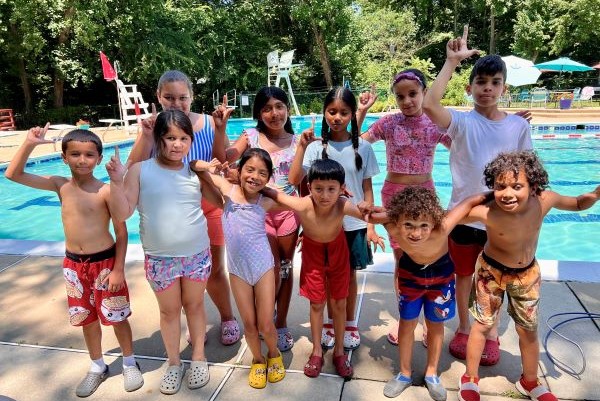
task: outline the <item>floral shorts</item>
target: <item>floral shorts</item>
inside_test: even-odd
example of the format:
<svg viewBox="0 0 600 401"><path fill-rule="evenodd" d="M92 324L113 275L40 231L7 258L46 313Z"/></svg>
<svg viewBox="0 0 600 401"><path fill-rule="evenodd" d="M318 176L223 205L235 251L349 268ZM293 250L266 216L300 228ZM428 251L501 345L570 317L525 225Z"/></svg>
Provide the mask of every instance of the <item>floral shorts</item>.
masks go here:
<svg viewBox="0 0 600 401"><path fill-rule="evenodd" d="M210 248L207 249L197 254L186 257L164 257L145 254L145 266L146 278L154 292L160 292L167 289L179 278L186 278L193 281L206 282L210 276L211 270L211 257Z"/></svg>

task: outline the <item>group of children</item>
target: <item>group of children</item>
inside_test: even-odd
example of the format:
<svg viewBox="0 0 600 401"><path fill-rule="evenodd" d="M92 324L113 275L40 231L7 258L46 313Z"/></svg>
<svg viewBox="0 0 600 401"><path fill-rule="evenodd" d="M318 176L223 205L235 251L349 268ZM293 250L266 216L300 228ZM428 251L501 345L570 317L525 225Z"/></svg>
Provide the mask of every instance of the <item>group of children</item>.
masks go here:
<svg viewBox="0 0 600 401"><path fill-rule="evenodd" d="M467 29L462 37L448 41L446 63L430 89L419 70L405 70L396 76L392 86L401 113L383 117L360 136L359 125L375 99L374 93L361 94L358 102L348 88L333 88L325 98L321 136L315 136L314 126L295 137L289 122L289 105L284 94L268 89L256 115L258 132L246 133L230 146L224 132L229 112L223 103L203 127L212 126L209 153L188 158L198 140L189 110L190 87L161 103L163 110L143 122L144 132L127 164L120 161L118 147L106 166L110 186L94 178L92 169L102 161L102 143L91 131L73 130L62 139L62 158L72 171L72 178L35 176L23 170L34 146L44 142L48 127L31 129L6 171L6 177L28 186L57 192L61 202L66 246L63 268L72 326L81 326L93 364L75 392L82 397L91 395L109 373L102 358L100 322L112 326L123 351L124 390L133 391L143 386L143 377L133 355L131 329L126 319L131 313L124 271L127 230L124 222L138 208L146 277L156 296L160 312L160 328L169 363L159 387L163 394L178 392L186 371L179 352L181 309L185 310L192 353L187 384L189 388L203 387L210 377L204 351L206 331L204 292L215 265L215 249L207 208L220 210L218 219L227 253L229 280L253 358L248 380L250 387L262 388L286 377L281 353L294 345L288 326L276 327L283 264L268 229L285 227L279 243L298 230L289 216L302 224L302 264L300 274L300 294L309 300L312 350L303 372L311 378L320 375L325 348L333 347L333 364L340 377L352 377L352 365L344 349L355 349L361 342L355 318L357 292L356 272L372 263L371 246L383 245L372 224L385 224L396 259L394 283L400 317L397 334L400 372L383 387L386 397L396 397L412 384L411 367L414 332L421 310L425 317L427 353L425 384L434 401L446 400L446 391L436 372L443 344L444 322L453 317L458 306L459 328L449 347L452 354L466 360L466 371L459 381L459 400L479 401L478 365L497 363L497 316L506 292L519 337L523 372L516 389L535 400L551 401L556 399L538 380L537 306L539 301L540 274L535 255L541 222L550 209L581 210L591 207L600 197L600 189L574 198L547 191L548 176L532 148L526 119L500 111L496 104L505 89L506 68L498 56L483 56L475 65L466 91L474 97L475 110L465 113L444 108L440 102L452 72L460 62L477 52L467 47ZM431 177L435 147L439 143L449 148L453 190L448 213L440 206ZM386 141L387 175L382 191L383 206L375 206L371 178L380 172L370 142ZM228 344L240 333L226 305L223 313ZM303 197L285 187L300 185L306 176L310 195ZM267 346L267 355L262 354L260 336ZM116 241L107 229L112 219ZM331 319L323 322L326 305ZM476 320L469 324L468 309Z"/></svg>

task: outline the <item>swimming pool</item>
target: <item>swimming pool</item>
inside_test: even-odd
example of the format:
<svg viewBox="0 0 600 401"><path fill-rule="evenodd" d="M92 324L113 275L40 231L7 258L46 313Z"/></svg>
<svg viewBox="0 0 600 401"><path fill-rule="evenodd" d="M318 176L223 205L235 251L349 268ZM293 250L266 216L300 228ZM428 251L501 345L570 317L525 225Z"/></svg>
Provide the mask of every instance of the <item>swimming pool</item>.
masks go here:
<svg viewBox="0 0 600 401"><path fill-rule="evenodd" d="M10 182L2 175L0 179L0 211L2 215L0 227L0 239L11 239L57 241L64 241L58 198L53 193L32 189ZM551 139L553 140L534 140L534 146L542 159L549 173L552 190L567 195L575 195L593 190L600 182L600 141L593 139ZM580 261L600 261L600 203L581 213L553 211L546 217L540 237L537 257L541 259ZM447 205L451 191L451 178L448 164L449 152L440 145L436 152L433 175L436 187L443 205ZM46 175L70 175L68 168L55 156L53 160L38 161L29 165L27 170L32 173ZM381 171L373 180L376 204L381 204L380 191L385 175L385 147L382 141L373 145ZM256 123L250 119L230 120L227 131L230 138L235 139L243 129L253 127ZM136 212L128 222L130 243L139 243L138 217ZM310 125L311 117L293 118L294 131L298 132ZM96 169L96 176L104 181L109 182L103 164ZM120 145L122 159L126 158L131 148L131 144ZM110 146L105 151L105 160L114 152ZM378 118L369 116L365 124L369 125ZM378 232L385 236L385 230L378 225ZM318 116L316 131L320 129L320 116Z"/></svg>

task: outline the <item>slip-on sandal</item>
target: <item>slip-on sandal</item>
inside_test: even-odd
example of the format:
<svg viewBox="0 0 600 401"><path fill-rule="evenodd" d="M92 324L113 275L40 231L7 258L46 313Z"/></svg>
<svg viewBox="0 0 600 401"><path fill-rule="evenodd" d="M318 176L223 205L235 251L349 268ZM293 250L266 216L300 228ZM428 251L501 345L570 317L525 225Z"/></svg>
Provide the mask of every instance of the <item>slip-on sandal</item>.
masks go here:
<svg viewBox="0 0 600 401"><path fill-rule="evenodd" d="M232 345L239 341L241 334L239 324L235 318L232 320L221 322L221 343L224 345Z"/></svg>
<svg viewBox="0 0 600 401"><path fill-rule="evenodd" d="M89 371L84 378L78 385L75 392L78 397L87 397L94 393L98 387L108 376L109 370L108 366L106 366L103 372L99 373Z"/></svg>
<svg viewBox="0 0 600 401"><path fill-rule="evenodd" d="M304 367L304 374L309 377L313 378L318 377L321 371L323 363L323 357L321 356L311 355Z"/></svg>
<svg viewBox="0 0 600 401"><path fill-rule="evenodd" d="M498 363L500 358L500 353L499 344L500 346L499 337L495 340L491 340L487 339L485 343L484 349L480 361L480 365L485 366L490 366L494 365Z"/></svg>
<svg viewBox="0 0 600 401"><path fill-rule="evenodd" d="M478 383L480 378L469 377L464 375L459 378L459 386L458 397L459 401L480 401L480 393Z"/></svg>
<svg viewBox="0 0 600 401"><path fill-rule="evenodd" d="M321 342L321 346L328 349L334 347L335 342L335 338L334 329L332 324L327 323L323 325L322 331Z"/></svg>
<svg viewBox="0 0 600 401"><path fill-rule="evenodd" d="M200 388L204 386L209 382L210 378L209 368L207 361L192 361L188 373L188 389L195 389Z"/></svg>
<svg viewBox="0 0 600 401"><path fill-rule="evenodd" d="M292 348L294 344L294 340L292 335L290 331L286 326L282 328L278 328L277 331L278 336L277 345L278 349L282 352L288 351Z"/></svg>
<svg viewBox="0 0 600 401"><path fill-rule="evenodd" d="M344 341L344 348L350 350L354 350L360 346L360 335L357 326L347 326L345 327L343 343Z"/></svg>
<svg viewBox="0 0 600 401"><path fill-rule="evenodd" d="M123 368L124 386L125 391L130 392L134 391L142 387L144 383L144 380L140 368L139 363L138 365L137 361L135 366L127 366Z"/></svg>
<svg viewBox="0 0 600 401"><path fill-rule="evenodd" d="M538 381L538 385L529 391L523 385L520 380L515 383L516 388L519 392L534 401L558 401L555 395L551 393L547 387L543 385Z"/></svg>
<svg viewBox="0 0 600 401"><path fill-rule="evenodd" d="M168 366L162 378L159 389L161 393L168 395L174 394L178 392L181 386L181 383L184 375L185 369L183 362L181 362L180 365L174 365Z"/></svg>
<svg viewBox="0 0 600 401"><path fill-rule="evenodd" d="M404 374L400 373L398 375L391 379L385 384L383 392L386 397L390 398L394 398L398 396L408 388L412 386L412 379L403 375Z"/></svg>
<svg viewBox="0 0 600 401"><path fill-rule="evenodd" d="M469 334L459 333L458 330L455 334L454 338L450 341L449 346L449 350L450 354L454 356L455 358L463 360L466 359L466 351Z"/></svg>
<svg viewBox="0 0 600 401"><path fill-rule="evenodd" d="M275 383L281 381L285 377L286 373L285 366L284 368L281 352L277 357L271 358L267 358L267 378L270 383Z"/></svg>
<svg viewBox="0 0 600 401"><path fill-rule="evenodd" d="M353 373L353 369L349 359L348 360L348 355L344 354L343 355L333 356L333 363L335 367L337 374L342 377L346 379L350 378Z"/></svg>
<svg viewBox="0 0 600 401"><path fill-rule="evenodd" d="M254 363L253 361L250 371L249 375L248 380L249 385L254 388L259 389L266 387L267 379L267 363Z"/></svg>

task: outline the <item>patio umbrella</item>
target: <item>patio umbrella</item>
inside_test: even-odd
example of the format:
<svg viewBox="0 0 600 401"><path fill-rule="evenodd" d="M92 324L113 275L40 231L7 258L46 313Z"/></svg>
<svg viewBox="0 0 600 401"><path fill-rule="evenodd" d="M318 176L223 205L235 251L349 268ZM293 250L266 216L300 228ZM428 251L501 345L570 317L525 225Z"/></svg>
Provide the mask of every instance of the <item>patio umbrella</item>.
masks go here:
<svg viewBox="0 0 600 401"><path fill-rule="evenodd" d="M574 61L567 57L562 57L555 60L547 61L539 64L535 64L534 67L543 70L557 71L562 73L563 71L574 72L579 72L592 70L593 68L578 62Z"/></svg>
<svg viewBox="0 0 600 401"><path fill-rule="evenodd" d="M503 57L502 58L506 65L507 71L507 75L506 84L512 86L520 86L524 85L535 84L541 74L541 71L533 66L533 62L528 60L511 55Z"/></svg>

